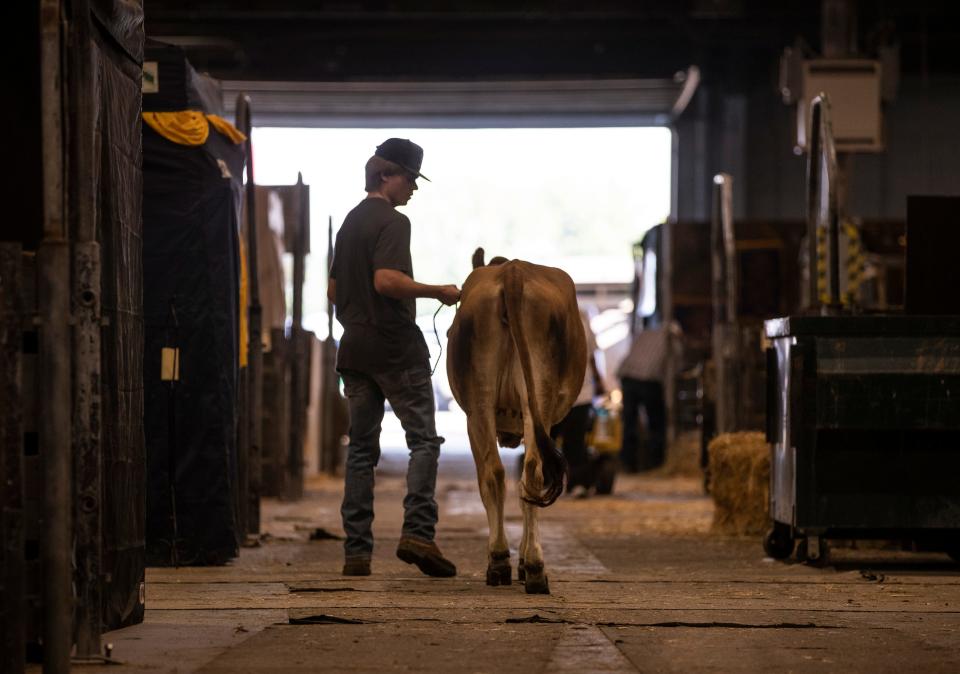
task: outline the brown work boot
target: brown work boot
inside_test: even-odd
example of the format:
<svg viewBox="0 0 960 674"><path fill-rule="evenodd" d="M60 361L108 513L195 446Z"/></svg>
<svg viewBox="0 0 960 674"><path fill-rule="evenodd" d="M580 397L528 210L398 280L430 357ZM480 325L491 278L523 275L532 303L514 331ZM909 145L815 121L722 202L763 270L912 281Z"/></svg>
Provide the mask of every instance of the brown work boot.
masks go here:
<svg viewBox="0 0 960 674"><path fill-rule="evenodd" d="M456 575L456 568L454 564L445 558L434 542L410 537L402 537L397 548L397 557L410 564L414 564L426 575L437 577L452 577Z"/></svg>
<svg viewBox="0 0 960 674"><path fill-rule="evenodd" d="M369 576L371 573L371 565L370 558L366 557L347 557L345 561L342 572L343 576Z"/></svg>

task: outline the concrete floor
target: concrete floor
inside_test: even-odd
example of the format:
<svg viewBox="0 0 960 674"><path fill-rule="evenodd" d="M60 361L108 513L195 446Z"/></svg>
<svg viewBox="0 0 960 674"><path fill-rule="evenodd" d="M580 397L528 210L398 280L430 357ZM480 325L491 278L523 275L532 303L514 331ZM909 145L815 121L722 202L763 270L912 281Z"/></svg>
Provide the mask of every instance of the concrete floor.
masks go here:
<svg viewBox="0 0 960 674"><path fill-rule="evenodd" d="M835 566L823 569L765 559L758 540L722 538L709 534L712 507L695 478L633 477L619 479L616 496L580 500L564 497L542 515L542 532L552 595L525 595L522 584L492 588L484 583L486 523L468 455L455 450L441 459L439 544L461 571L455 579L430 579L394 557L401 519L403 455L387 454L378 475L373 576L349 579L340 575L341 543L336 540L309 541L308 534L319 526L339 536L340 481L320 478L311 482L306 499L298 503L264 503L264 540L258 548L244 549L236 563L222 568L148 569L146 623L105 635L121 665L102 668L104 672L463 672L828 672L960 672L960 570L944 555L862 550L834 550ZM521 529L515 493L511 487L507 532L515 546ZM517 454L504 452L510 466Z"/></svg>

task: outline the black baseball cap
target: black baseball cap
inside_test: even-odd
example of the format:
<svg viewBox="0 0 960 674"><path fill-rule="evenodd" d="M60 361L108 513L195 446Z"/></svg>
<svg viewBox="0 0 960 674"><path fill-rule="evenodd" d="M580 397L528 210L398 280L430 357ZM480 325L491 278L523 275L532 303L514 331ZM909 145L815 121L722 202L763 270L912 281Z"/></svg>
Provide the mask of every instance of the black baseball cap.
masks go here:
<svg viewBox="0 0 960 674"><path fill-rule="evenodd" d="M420 172L423 158L423 149L418 145L407 139L389 138L376 148L375 155L394 163L418 177L431 181Z"/></svg>

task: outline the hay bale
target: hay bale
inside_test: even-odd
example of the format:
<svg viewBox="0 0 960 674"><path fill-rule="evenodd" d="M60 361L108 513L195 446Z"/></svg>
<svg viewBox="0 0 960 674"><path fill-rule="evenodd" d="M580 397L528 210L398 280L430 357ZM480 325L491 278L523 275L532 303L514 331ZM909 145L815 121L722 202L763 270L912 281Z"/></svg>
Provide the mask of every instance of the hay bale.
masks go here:
<svg viewBox="0 0 960 674"><path fill-rule="evenodd" d="M712 528L717 533L744 535L763 534L769 525L769 497L770 451L763 432L748 431L717 435L708 445L711 492L715 505L714 518Z"/></svg>

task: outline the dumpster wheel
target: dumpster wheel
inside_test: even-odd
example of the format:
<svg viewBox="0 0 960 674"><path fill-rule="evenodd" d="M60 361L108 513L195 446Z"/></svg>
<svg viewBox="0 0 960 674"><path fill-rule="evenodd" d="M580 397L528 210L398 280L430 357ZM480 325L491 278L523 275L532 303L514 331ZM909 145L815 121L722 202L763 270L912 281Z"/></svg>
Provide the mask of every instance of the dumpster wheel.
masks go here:
<svg viewBox="0 0 960 674"><path fill-rule="evenodd" d="M809 565L822 568L829 565L829 547L825 538L821 536L812 535L801 538L797 549L797 559Z"/></svg>
<svg viewBox="0 0 960 674"><path fill-rule="evenodd" d="M766 533L763 540L763 547L765 552L769 557L780 560L788 558L793 553L795 542L789 527L775 522L772 527Z"/></svg>

